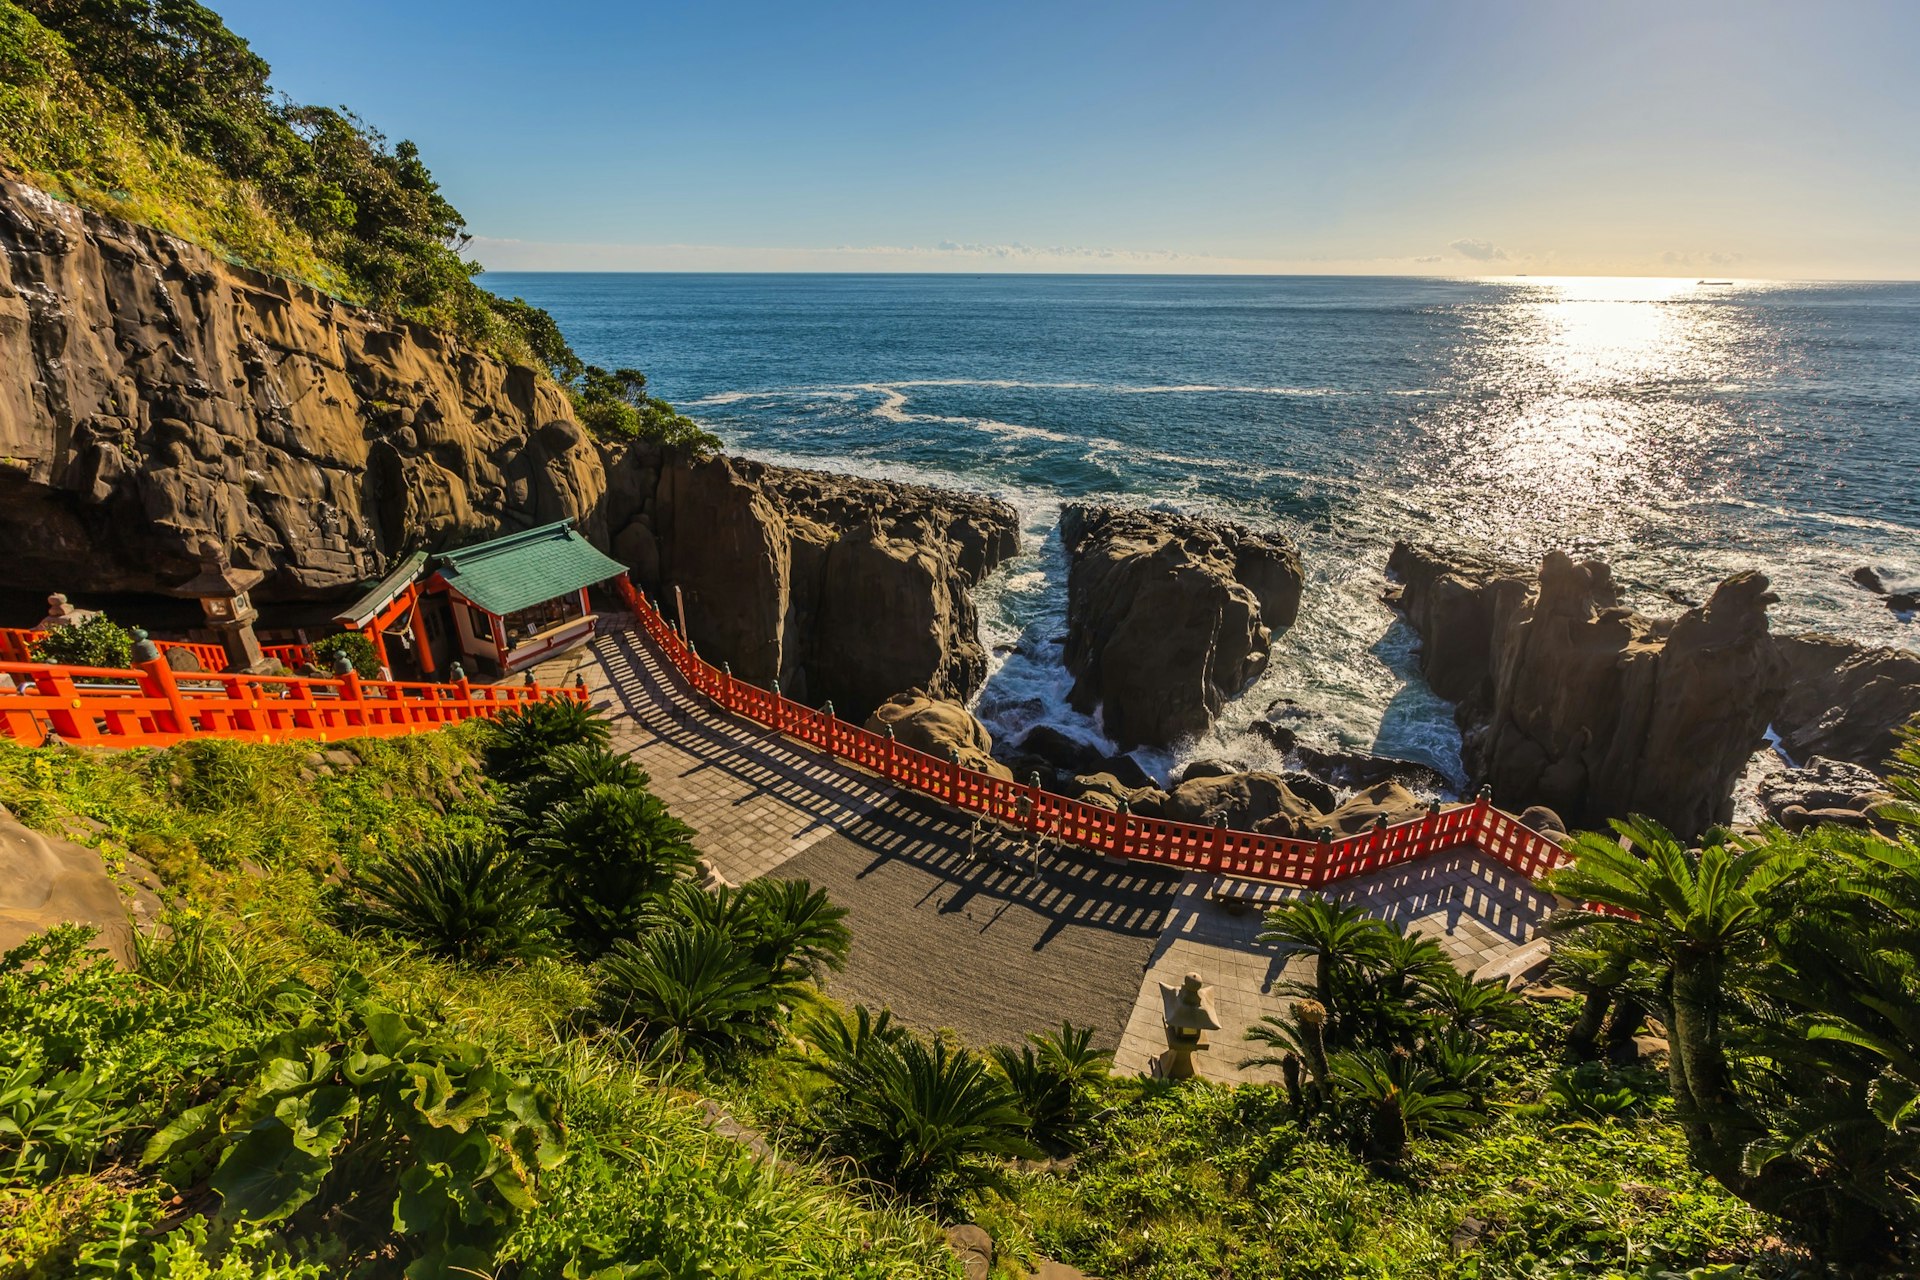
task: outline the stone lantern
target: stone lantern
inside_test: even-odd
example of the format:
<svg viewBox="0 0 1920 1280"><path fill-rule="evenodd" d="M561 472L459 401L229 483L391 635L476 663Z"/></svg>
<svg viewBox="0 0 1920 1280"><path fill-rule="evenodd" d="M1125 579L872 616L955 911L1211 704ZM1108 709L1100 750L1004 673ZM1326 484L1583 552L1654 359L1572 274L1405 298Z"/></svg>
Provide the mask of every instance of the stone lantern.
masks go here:
<svg viewBox="0 0 1920 1280"><path fill-rule="evenodd" d="M1169 1051L1161 1059L1161 1076L1170 1079L1193 1078L1197 1073L1192 1054L1208 1048L1203 1032L1220 1029L1215 1005L1214 988L1203 983L1199 974L1188 973L1178 988L1164 983L1159 984L1163 1002L1163 1021Z"/></svg>
<svg viewBox="0 0 1920 1280"><path fill-rule="evenodd" d="M267 576L262 571L232 568L226 548L211 542L202 552L200 574L177 589L175 594L198 598L209 626L217 635L227 655L229 671L257 673L268 667L253 629L258 613L251 601L249 592Z"/></svg>

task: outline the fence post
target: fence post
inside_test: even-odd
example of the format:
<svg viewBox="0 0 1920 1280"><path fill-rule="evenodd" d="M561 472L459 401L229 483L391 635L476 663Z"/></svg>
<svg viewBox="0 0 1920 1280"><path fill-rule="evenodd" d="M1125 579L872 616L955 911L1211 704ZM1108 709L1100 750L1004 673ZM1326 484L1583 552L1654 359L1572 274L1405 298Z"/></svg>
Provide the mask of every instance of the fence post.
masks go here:
<svg viewBox="0 0 1920 1280"><path fill-rule="evenodd" d="M1492 789L1490 784L1485 784L1477 791L1473 807L1471 832L1473 844L1477 847L1484 849L1484 838L1487 832L1488 818L1492 808Z"/></svg>
<svg viewBox="0 0 1920 1280"><path fill-rule="evenodd" d="M1333 832L1330 826L1318 828L1316 858L1310 883L1315 886L1329 883L1332 878L1332 844Z"/></svg>
<svg viewBox="0 0 1920 1280"><path fill-rule="evenodd" d="M34 677L43 695L60 699L64 705L48 709L46 713L55 733L70 740L88 742L96 740L98 735L92 716L84 710L83 703L71 678L65 674L63 669L51 667Z"/></svg>
<svg viewBox="0 0 1920 1280"><path fill-rule="evenodd" d="M173 722L169 731L185 736L192 735L195 727L170 665L144 630L135 629L132 656L136 667L143 673L141 681L144 691L165 698Z"/></svg>
<svg viewBox="0 0 1920 1280"><path fill-rule="evenodd" d="M1032 833L1038 833L1041 824L1040 811L1041 782L1039 772L1030 771L1025 798L1027 813L1027 829Z"/></svg>
<svg viewBox="0 0 1920 1280"><path fill-rule="evenodd" d="M890 780L895 780L897 776L897 763L895 733L891 723L883 724L885 743L884 765L883 774Z"/></svg>
<svg viewBox="0 0 1920 1280"><path fill-rule="evenodd" d="M772 727L776 732L784 732L783 728L785 717L783 713L784 703L780 682L776 675L771 682L772 703L771 707Z"/></svg>
<svg viewBox="0 0 1920 1280"><path fill-rule="evenodd" d="M829 755L837 755L835 748L835 742L837 727L837 719L832 699L826 699L821 709L826 719L824 728L825 740L822 744Z"/></svg>

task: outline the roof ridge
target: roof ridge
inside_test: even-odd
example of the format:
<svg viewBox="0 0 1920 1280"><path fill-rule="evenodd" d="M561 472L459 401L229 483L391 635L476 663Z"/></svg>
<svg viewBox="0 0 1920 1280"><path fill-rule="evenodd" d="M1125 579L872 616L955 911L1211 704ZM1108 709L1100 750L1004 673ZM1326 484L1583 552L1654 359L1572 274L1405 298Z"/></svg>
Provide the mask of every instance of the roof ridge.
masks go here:
<svg viewBox="0 0 1920 1280"><path fill-rule="evenodd" d="M446 550L437 553L438 559L458 565L463 557L473 557L511 550L530 542L545 540L557 531L563 531L570 537L582 537L574 527L572 518L564 518L545 525L502 535L493 539L465 547Z"/></svg>

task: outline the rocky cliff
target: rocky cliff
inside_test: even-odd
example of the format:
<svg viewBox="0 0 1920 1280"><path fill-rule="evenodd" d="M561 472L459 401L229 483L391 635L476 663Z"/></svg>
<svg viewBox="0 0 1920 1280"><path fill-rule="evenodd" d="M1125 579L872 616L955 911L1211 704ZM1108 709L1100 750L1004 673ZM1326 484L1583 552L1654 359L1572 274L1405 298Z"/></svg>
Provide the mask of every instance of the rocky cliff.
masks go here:
<svg viewBox="0 0 1920 1280"><path fill-rule="evenodd" d="M1286 540L1223 521L1117 507L1073 504L1062 513L1061 534L1069 559L1067 665L1076 677L1070 697L1082 711L1099 707L1105 732L1123 747L1167 744L1205 730L1226 699L1239 693L1266 666L1273 637L1290 627L1298 615L1303 577L1297 552Z"/></svg>
<svg viewBox="0 0 1920 1280"><path fill-rule="evenodd" d="M970 591L1018 547L1018 515L1009 505L991 498L946 490L780 467L724 456L700 460L638 444L610 456L610 491L604 514L613 550L647 587L680 587L689 633L705 657L731 664L736 675L764 685L778 678L785 694L816 704L831 698L842 716L860 721L895 694L916 688L937 699L964 701L980 686L988 669Z"/></svg>
<svg viewBox="0 0 1920 1280"><path fill-rule="evenodd" d="M986 674L970 590L1017 546L1017 515L1003 503L963 494L685 454L648 444L599 445L581 430L565 392L533 370L503 363L433 331L341 303L308 287L244 269L184 241L58 202L30 187L0 179L0 535L9 586L73 592L164 592L194 575L205 540L224 542L237 566L267 571L260 600L342 600L404 555L570 518L653 588L682 586L690 632L706 656L814 702L830 698L856 719L907 688L964 700Z"/></svg>
<svg viewBox="0 0 1920 1280"><path fill-rule="evenodd" d="M192 576L202 540L224 541L237 565L269 571L261 598L329 598L372 576L405 551L562 518L593 519L605 489L604 470L560 389L533 371L492 360L433 331L340 303L307 287L230 265L212 253L146 228L79 210L17 183L0 180L0 532L13 585L80 592L160 590Z"/></svg>
<svg viewBox="0 0 1920 1280"><path fill-rule="evenodd" d="M1739 573L1720 585L1706 604L1673 619L1651 619L1623 607L1607 566L1550 553L1532 587L1519 575L1401 545L1389 565L1401 581L1397 601L1423 640L1422 665L1437 692L1456 701L1467 771L1506 807L1549 806L1580 827L1635 813L1655 817L1686 837L1731 818L1733 785L1763 737L1785 691L1787 669L1768 632L1767 607L1774 599L1760 573Z"/></svg>
<svg viewBox="0 0 1920 1280"><path fill-rule="evenodd" d="M1897 745L1901 728L1920 716L1920 652L1872 647L1816 635L1791 635L1777 640L1789 672L1788 690L1774 723L1786 753L1799 763L1819 756L1866 767L1884 775Z"/></svg>

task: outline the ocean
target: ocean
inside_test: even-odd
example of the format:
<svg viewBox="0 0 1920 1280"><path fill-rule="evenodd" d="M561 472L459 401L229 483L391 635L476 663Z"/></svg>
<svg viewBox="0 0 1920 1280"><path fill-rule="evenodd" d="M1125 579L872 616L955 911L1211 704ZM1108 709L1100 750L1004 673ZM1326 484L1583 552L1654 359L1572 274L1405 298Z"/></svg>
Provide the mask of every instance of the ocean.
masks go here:
<svg viewBox="0 0 1920 1280"><path fill-rule="evenodd" d="M493 273L483 283L548 309L588 362L644 369L652 389L717 434L730 450L772 461L993 492L1021 510L1026 546L980 592L983 634L996 656L974 710L1001 742L1044 722L1098 743L1098 722L1067 709L1061 652L1066 569L1055 526L1062 503L1092 497L1219 515L1286 532L1300 546L1309 582L1299 623L1277 641L1271 667L1203 740L1139 758L1163 773L1198 755L1273 765L1272 750L1245 727L1279 698L1300 703L1305 740L1422 760L1459 779L1459 733L1414 669L1411 633L1381 601L1387 552L1398 537L1525 563L1554 548L1609 560L1637 608L1672 614L1736 570L1759 567L1774 580L1776 630L1816 630L1880 644L1920 647L1920 627L1849 581L1856 566L1873 565L1893 588L1920 584L1920 285L1519 278L1515 279L553 274Z"/></svg>

